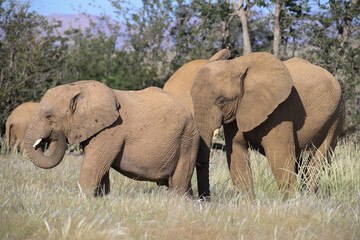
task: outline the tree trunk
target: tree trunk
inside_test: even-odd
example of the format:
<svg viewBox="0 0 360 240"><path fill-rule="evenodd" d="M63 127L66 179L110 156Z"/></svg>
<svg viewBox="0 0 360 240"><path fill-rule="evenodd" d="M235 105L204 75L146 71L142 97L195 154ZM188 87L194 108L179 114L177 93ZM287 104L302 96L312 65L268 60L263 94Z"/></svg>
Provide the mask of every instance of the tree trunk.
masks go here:
<svg viewBox="0 0 360 240"><path fill-rule="evenodd" d="M351 4L344 6L344 10L341 16L338 17L334 22L336 23L337 33L337 38L342 41L341 46L343 47L344 43L345 45L349 39L350 36L353 31L352 26L352 21L354 17L358 16L357 15L356 11L352 10L357 8L358 0L351 0ZM337 12L339 7L337 2L333 0L330 0L329 3L331 12ZM355 16L354 15L355 12Z"/></svg>
<svg viewBox="0 0 360 240"><path fill-rule="evenodd" d="M244 8L240 8L239 15L240 13L240 18L243 30L243 55L245 55L251 53L251 46L249 33L248 26L248 20L246 15L245 12Z"/></svg>
<svg viewBox="0 0 360 240"><path fill-rule="evenodd" d="M231 47L230 39L230 35L229 22L225 20L225 21L222 22L222 49L230 49Z"/></svg>
<svg viewBox="0 0 360 240"><path fill-rule="evenodd" d="M232 20L234 15L230 15L229 19L225 20L222 21L222 49L231 49L233 46L231 42L230 41L230 30L229 26ZM228 5L230 4L229 1L231 0L227 0L225 1Z"/></svg>
<svg viewBox="0 0 360 240"><path fill-rule="evenodd" d="M277 0L275 1L275 5L274 24L274 28L273 32L274 36L273 45L273 53L275 57L277 57L279 56L279 52L281 37L280 17L281 9L281 0Z"/></svg>
<svg viewBox="0 0 360 240"><path fill-rule="evenodd" d="M233 6L235 10L235 13L239 16L242 26L243 34L242 32L243 42L243 55L245 55L251 53L251 45L248 27L248 19L250 16L250 10L253 5L251 5L245 0L247 5L246 6L246 10L244 6L243 0L239 0L239 4L238 2L237 4L235 0L232 0ZM255 3L256 2L252 3L255 4Z"/></svg>

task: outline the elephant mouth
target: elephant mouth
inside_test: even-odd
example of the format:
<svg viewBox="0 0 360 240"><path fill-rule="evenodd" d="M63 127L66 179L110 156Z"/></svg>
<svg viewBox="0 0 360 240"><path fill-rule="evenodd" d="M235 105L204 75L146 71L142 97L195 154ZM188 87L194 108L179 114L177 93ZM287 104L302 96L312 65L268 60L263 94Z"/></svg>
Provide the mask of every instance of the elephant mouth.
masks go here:
<svg viewBox="0 0 360 240"><path fill-rule="evenodd" d="M53 141L48 138L49 139L41 139L41 142L37 144L34 148L35 148L35 150L41 149L45 156L50 156L51 154L50 149L50 145L56 145L56 142L58 141Z"/></svg>
<svg viewBox="0 0 360 240"><path fill-rule="evenodd" d="M53 131L51 131L49 135L46 137L38 138L36 142L35 142L33 146L34 150L36 150L41 149L41 150L45 156L49 156L53 153L57 146L59 139L58 134Z"/></svg>
<svg viewBox="0 0 360 240"><path fill-rule="evenodd" d="M42 168L47 169L52 168L58 165L61 161L65 153L66 147L66 138L62 131L56 132L52 132L45 138L39 138L39 136L36 136L36 130L30 128L27 132L25 139L26 152L31 161L36 165Z"/></svg>

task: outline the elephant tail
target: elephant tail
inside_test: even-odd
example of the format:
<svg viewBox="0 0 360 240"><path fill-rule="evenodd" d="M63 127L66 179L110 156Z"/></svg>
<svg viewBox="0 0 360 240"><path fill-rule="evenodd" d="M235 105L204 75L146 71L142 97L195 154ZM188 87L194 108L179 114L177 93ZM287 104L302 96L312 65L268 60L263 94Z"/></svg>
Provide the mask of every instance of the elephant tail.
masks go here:
<svg viewBox="0 0 360 240"><path fill-rule="evenodd" d="M8 121L6 123L6 145L7 149L10 149L11 133L12 124Z"/></svg>

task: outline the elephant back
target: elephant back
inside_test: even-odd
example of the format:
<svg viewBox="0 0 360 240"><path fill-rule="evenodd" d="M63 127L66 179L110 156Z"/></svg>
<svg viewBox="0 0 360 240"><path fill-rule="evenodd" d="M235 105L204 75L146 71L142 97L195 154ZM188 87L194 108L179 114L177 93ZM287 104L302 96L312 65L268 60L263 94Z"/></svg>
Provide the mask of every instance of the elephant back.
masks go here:
<svg viewBox="0 0 360 240"><path fill-rule="evenodd" d="M32 102L25 102L20 105L16 108L13 111L8 118L6 122L6 143L8 148L10 148L16 142L12 142L12 140L16 141L17 139L22 149L22 143L24 139L26 131L30 123L35 111L39 104L40 103Z"/></svg>
<svg viewBox="0 0 360 240"><path fill-rule="evenodd" d="M192 113L194 113L194 110L192 100L190 93L190 90L195 79L196 74L200 68L209 61L204 59L198 59L200 60L195 60L188 63L183 66L175 72L165 84L163 89L170 94L178 99L182 102L189 108Z"/></svg>
<svg viewBox="0 0 360 240"><path fill-rule="evenodd" d="M293 58L284 62L285 65L288 69L294 81L294 85L298 92L303 104L305 108L310 110L314 107L328 109L329 113L334 112L338 105L341 99L341 87L337 79L326 70L320 67L314 65L303 59L299 58ZM315 107L314 103L319 104Z"/></svg>
<svg viewBox="0 0 360 240"><path fill-rule="evenodd" d="M293 78L294 84L300 98L301 103L305 112L305 121L301 128L297 129L298 140L301 148L311 144L318 148L322 142L323 142L327 132L329 132L332 125L337 121L342 121L344 113L342 94L341 87L336 78L323 68L316 66L303 59L298 58L294 58L284 62Z"/></svg>

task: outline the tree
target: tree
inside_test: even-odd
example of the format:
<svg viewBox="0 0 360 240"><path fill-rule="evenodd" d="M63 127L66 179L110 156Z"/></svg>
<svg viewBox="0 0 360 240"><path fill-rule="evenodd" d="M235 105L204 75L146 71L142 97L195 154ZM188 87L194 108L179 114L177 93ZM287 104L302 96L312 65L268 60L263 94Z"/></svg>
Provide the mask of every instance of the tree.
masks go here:
<svg viewBox="0 0 360 240"><path fill-rule="evenodd" d="M250 40L248 25L248 20L250 17L250 12L251 8L255 5L256 1L252 2L245 0L244 4L244 0L240 0L237 2L234 0L232 0L232 2L235 14L239 17L241 22L242 28L243 48L243 56L252 52Z"/></svg>
<svg viewBox="0 0 360 240"><path fill-rule="evenodd" d="M224 49L229 49L229 50L234 48L234 44L230 39L230 25L233 19L234 15L232 10L230 7L230 0L220 1L222 11L220 12L222 23L222 43L221 48Z"/></svg>
<svg viewBox="0 0 360 240"><path fill-rule="evenodd" d="M280 16L282 5L282 1L280 0L275 0L275 6L274 23L274 27L273 34L274 32L273 49L273 53L275 57L278 57L279 55L279 50L281 39L281 31L280 20Z"/></svg>
<svg viewBox="0 0 360 240"><path fill-rule="evenodd" d="M118 11L121 18L125 19L124 23L126 34L125 43L121 50L127 57L125 65L133 75L126 77L131 77L133 81L137 81L135 89L142 89L149 86L162 86L167 78L170 76L170 63L168 52L170 48L170 38L168 29L170 29L171 21L170 14L172 6L171 1L167 0L155 0L153 1L143 0L140 8L135 9L124 2L120 1L113 1L113 5Z"/></svg>
<svg viewBox="0 0 360 240"><path fill-rule="evenodd" d="M117 55L116 43L119 37L119 31L120 27L117 23L113 23L106 17L101 17L95 18L88 16L90 24L86 29L80 29L70 28L64 33L68 40L66 44L68 47L68 54L69 72L68 77L71 81L75 81L87 79L92 79L101 81L113 75L116 67L114 59Z"/></svg>
<svg viewBox="0 0 360 240"><path fill-rule="evenodd" d="M194 59L205 58L205 59L209 58L220 49L225 48L233 50L236 48L238 34L239 32L238 27L233 20L234 18L233 10L228 0L209 1L201 0L196 0L189 3L182 1L177 1L177 5L174 6L173 14L175 18L175 23L171 29L170 33L174 46L172 49L174 53L174 57L171 62L172 69L176 70L185 63Z"/></svg>
<svg viewBox="0 0 360 240"><path fill-rule="evenodd" d="M358 0L347 1L339 0L330 0L328 4L318 4L319 11L311 16L311 20L307 25L308 31L308 50L302 55L311 62L315 64L323 67L335 76L341 83L343 91L343 96L346 102L346 131L359 129L360 121L360 91L359 87L360 79L359 73L360 67L360 36L359 32L360 26L360 8Z"/></svg>
<svg viewBox="0 0 360 240"><path fill-rule="evenodd" d="M2 0L0 3L0 27L2 36L0 39L0 85L0 131L4 132L4 127L6 119L12 110L23 102L39 100L47 89L58 84L67 70L65 48L63 44L64 38L54 35L54 29L58 28L60 23L50 24L41 16L33 12L29 12L29 3L22 4L12 1L6 2Z"/></svg>
<svg viewBox="0 0 360 240"><path fill-rule="evenodd" d="M295 56L295 51L297 51L299 46L304 40L305 32L303 28L306 22L306 16L309 14L310 8L308 5L309 0L271 0L266 2L262 2L262 6L270 9L270 15L272 19L273 31L272 52L276 57L284 59ZM289 46L292 47L292 53L288 52Z"/></svg>

